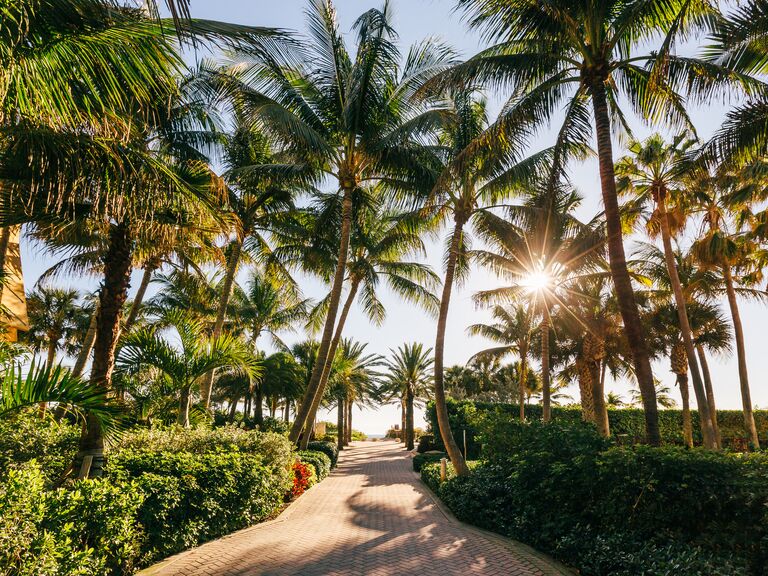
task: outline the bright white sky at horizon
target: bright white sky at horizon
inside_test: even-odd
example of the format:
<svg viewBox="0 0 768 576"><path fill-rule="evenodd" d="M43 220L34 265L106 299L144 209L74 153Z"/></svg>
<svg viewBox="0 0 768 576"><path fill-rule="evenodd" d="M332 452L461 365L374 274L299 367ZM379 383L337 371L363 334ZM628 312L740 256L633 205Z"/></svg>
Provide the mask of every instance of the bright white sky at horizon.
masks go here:
<svg viewBox="0 0 768 576"><path fill-rule="evenodd" d="M464 57L471 57L482 45L476 33L470 32L453 10L454 0L392 0L395 16L395 27L399 34L403 52L411 44L429 36L436 36L448 42ZM435 334L435 321L419 309L398 299L382 289L382 298L389 314L383 327L372 326L357 308L351 315L344 335L370 344L367 350L385 355L406 341L417 341L433 347ZM278 3L264 0L192 0L192 13L194 17L303 31L305 0L283 0ZM475 353L488 345L483 339L466 336L465 327L488 318L484 312L476 310L471 300L473 292L493 287L496 281L490 274L476 269L465 286L455 291L451 306L446 343L446 365L463 364ZM765 344L760 326L768 317L768 309L763 305L741 301L742 318L745 328L753 403L768 408L768 388L765 384L768 360L762 353ZM718 407L736 409L741 407L735 356L725 358L712 358L710 362ZM573 182L585 199L579 215L588 220L602 209L596 161L589 161L572 168ZM353 426L370 434L382 433L400 420L399 407L387 406L375 410L355 411ZM32 287L39 275L56 261L37 247L25 242L22 249L23 267L28 289ZM350 51L353 38L351 27L356 18L368 8L382 6L380 0L335 0L342 31L348 36ZM707 138L718 126L727 108L726 104L714 103L710 107L694 109L692 115L700 137ZM654 375L668 385L679 404L679 396L667 359L654 364ZM428 262L441 273L442 241L430 243ZM63 278L58 282L85 290L93 290L98 283L92 279ZM327 290L319 282L302 283L307 297L321 298ZM608 382L606 388L628 398L629 382ZM539 135L533 146L538 149L551 144L551 130L545 130ZM633 122L636 137L646 136L651 131ZM284 338L290 342L304 338L303 334L289 335ZM324 419L335 420L335 410L320 416ZM488 94L492 102L498 102L503 95ZM135 273L132 284L134 291L140 279ZM579 393L574 385L571 395L576 399ZM623 154L621 148L616 145L616 156Z"/></svg>

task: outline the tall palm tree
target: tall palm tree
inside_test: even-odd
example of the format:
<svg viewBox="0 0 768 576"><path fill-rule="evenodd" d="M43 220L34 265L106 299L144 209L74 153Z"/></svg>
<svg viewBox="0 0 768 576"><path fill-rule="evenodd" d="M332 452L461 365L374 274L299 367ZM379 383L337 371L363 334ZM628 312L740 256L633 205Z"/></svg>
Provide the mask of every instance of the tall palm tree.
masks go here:
<svg viewBox="0 0 768 576"><path fill-rule="evenodd" d="M289 68L279 61L254 58L248 55L238 58L228 72L229 86L236 94L235 102L246 118L262 126L272 136L307 158L319 175L326 175L336 181L342 201L338 254L316 363L307 392L301 403L290 434L291 441L297 441L304 427L316 396L321 395L320 382L329 354L345 276L352 222L353 196L358 188L373 180L383 183L392 190L402 192L418 187L429 175L416 160L419 151L411 136L425 129L435 119L413 97L416 90L427 80L453 63L450 52L432 42L426 42L412 49L402 66L388 4L365 12L355 23L357 53L351 54L339 29L333 4L328 0L312 0L307 9L309 37L302 40L304 63Z"/></svg>
<svg viewBox="0 0 768 576"><path fill-rule="evenodd" d="M518 383L519 389L518 401L521 421L525 420L526 377L528 372L529 351L531 347L532 331L532 320L530 307L520 304L510 306L497 305L493 307L491 314L494 321L491 325L481 323L468 326L467 331L472 335L481 336L494 342L496 346L478 352L473 358L490 357L501 360L512 354L518 356L520 360L519 377Z"/></svg>
<svg viewBox="0 0 768 576"><path fill-rule="evenodd" d="M681 232L685 227L687 216L685 202L685 178L690 175L690 168L686 170L687 160L685 155L694 143L685 133L675 137L671 143L665 143L661 135L654 135L642 142L631 142L629 148L630 154L619 160L616 166L617 188L620 194L633 195L632 204L637 207L647 204L652 205L653 211L647 226L653 236L658 230L662 239L663 251L677 312L682 342L692 378L693 388L696 396L704 445L709 448L717 447L716 435L705 388L696 355L693 335L688 317L686 300L676 264L672 242L675 234ZM687 402L687 373L685 379L685 402Z"/></svg>
<svg viewBox="0 0 768 576"><path fill-rule="evenodd" d="M78 305L79 293L76 289L55 287L46 285L37 285L34 290L27 295L27 304L30 323L30 329L24 336L23 341L28 342L36 352L46 350L46 362L48 366L53 366L57 352L61 351L77 327L77 316L80 309Z"/></svg>
<svg viewBox="0 0 768 576"><path fill-rule="evenodd" d="M632 1L618 0L555 0L544 3L532 0L507 3L494 0L457 0L457 4L469 20L471 27L481 29L485 37L497 43L458 67L444 82L487 83L511 87L511 96L496 127L523 139L535 127L548 122L562 108L566 118L556 135L555 172L564 169L570 147L587 142L595 129L602 195L607 225L610 268L639 384L642 391L648 441L658 445L660 441L654 383L645 337L626 261L614 170L612 131L626 129L625 116L618 106L624 100L645 120L690 125L678 91L689 90L692 96L707 99L716 93L720 82L746 81L742 75L733 74L714 63L677 56L671 52L676 40L700 31L720 17L715 7L707 1L692 3L685 0ZM643 52L649 44L659 48Z"/></svg>
<svg viewBox="0 0 768 576"><path fill-rule="evenodd" d="M431 349L425 349L421 343L405 343L396 350L391 350L392 357L386 363L387 372L380 392L384 398L391 399L398 398L405 407L404 445L407 450L414 450L414 405L417 401L428 397L431 386L432 365L433 361Z"/></svg>
<svg viewBox="0 0 768 576"><path fill-rule="evenodd" d="M213 368L226 367L243 369L249 376L257 375L261 368L245 345L240 341L226 334L217 338L205 335L205 325L189 317L182 311L171 313L161 324L174 327L180 347L176 348L170 340L160 334L157 328L149 328L138 331L126 337L120 350L118 361L121 370L133 370L137 368L152 367L159 371L179 394L179 404L177 422L180 426L189 427L190 421L189 416L194 384Z"/></svg>
<svg viewBox="0 0 768 576"><path fill-rule="evenodd" d="M382 189L375 189L356 198L354 210L346 279L349 286L335 329L329 353L334 355L341 341L346 322L356 299L370 320L379 326L384 320L387 313L378 295L378 288L384 281L391 290L405 300L433 313L438 309L438 301L433 292L439 285L439 278L429 266L412 259L411 256L423 256L426 252L421 234L425 226L423 222L387 209L383 204ZM292 244L280 246L274 250L279 257L286 250L306 268L330 277L334 262L333 254L326 248L337 244L335 238L338 227L330 223L337 221L341 210L337 196L325 196L318 208L309 218L299 230L301 237L293 233ZM320 399L316 397L308 415L307 428L314 422ZM332 366L326 365L320 381L321 390L325 389ZM309 439L308 433L301 436L303 446ZM320 311L324 310L328 299L317 306ZM331 239L317 238L318 234Z"/></svg>
<svg viewBox="0 0 768 576"><path fill-rule="evenodd" d="M491 212L484 213L478 220L477 226L480 234L491 243L491 249L476 251L479 261L501 275L507 285L476 293L475 299L479 304L515 301L527 302L539 320L543 398L543 421L550 421L550 330L555 307L567 307L571 291L570 285L581 278L600 273L604 243L602 224L599 218L589 223L581 223L572 213L581 200L575 193L559 187L553 191L535 192L523 205L507 207L508 219L503 218Z"/></svg>

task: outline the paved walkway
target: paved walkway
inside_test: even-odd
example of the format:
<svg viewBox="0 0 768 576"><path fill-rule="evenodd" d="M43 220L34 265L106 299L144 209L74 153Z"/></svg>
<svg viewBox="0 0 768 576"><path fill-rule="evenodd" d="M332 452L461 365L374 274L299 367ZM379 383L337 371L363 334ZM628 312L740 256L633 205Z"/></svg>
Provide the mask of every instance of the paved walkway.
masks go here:
<svg viewBox="0 0 768 576"><path fill-rule="evenodd" d="M570 573L527 547L460 523L441 507L413 472L408 454L395 442L356 442L342 453L339 466L328 478L302 496L275 520L249 528L171 558L143 572L142 576L397 576L405 575L432 576L468 575L501 576L556 576Z"/></svg>

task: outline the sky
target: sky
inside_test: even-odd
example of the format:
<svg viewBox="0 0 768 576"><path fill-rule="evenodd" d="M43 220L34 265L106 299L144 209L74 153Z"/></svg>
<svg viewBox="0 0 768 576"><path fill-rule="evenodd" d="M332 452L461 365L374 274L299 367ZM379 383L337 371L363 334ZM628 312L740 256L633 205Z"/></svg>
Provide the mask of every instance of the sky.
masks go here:
<svg viewBox="0 0 768 576"><path fill-rule="evenodd" d="M395 15L394 24L399 34L402 52L410 45L427 37L438 37L453 46L462 57L469 57L484 47L478 35L469 30L458 14L453 11L454 0L391 0ZM357 308L351 315L344 335L368 343L368 351L385 355L405 342L421 342L430 347L435 343L435 320L411 304L404 303L384 290L382 298L388 313L383 326L372 326ZM225 21L248 25L278 27L298 31L304 31L305 0L192 0L192 17ZM487 319L486 313L476 309L472 302L472 293L499 285L497 280L486 271L475 269L466 283L455 291L451 302L446 341L446 365L462 364L489 344L480 338L467 336L465 330L468 325ZM768 388L765 381L768 370L768 360L762 328L768 317L768 309L760 304L741 302L741 309L745 330L753 403L768 408ZM718 408L741 408L735 356L710 360ZM589 160L571 169L573 183L584 198L579 216L584 219L592 218L601 208L597 162ZM354 427L370 434L382 433L393 424L399 423L399 406L385 406L378 409L356 409L352 419ZM341 28L352 50L352 24L367 9L382 6L379 0L335 0ZM25 280L29 289L41 273L57 260L26 241L21 247ZM692 116L700 138L707 138L718 126L728 108L724 103L715 102L692 110ZM654 375L673 389L673 396L679 401L679 393L674 387L674 377L666 360L655 364ZM442 243L430 242L427 261L441 273ZM86 290L92 290L98 285L95 279L63 278L59 282ZM320 283L311 280L304 283L305 296L315 298L323 297L326 290ZM552 129L542 131L532 145L536 150L551 144ZM628 398L629 382L608 382L606 388ZM633 122L636 137L642 137L650 133L650 129ZM504 95L488 93L492 106L497 108ZM284 339L289 342L304 339L303 334L288 334ZM336 420L334 411L321 414L321 419ZM131 288L136 289L140 278L134 274ZM424 424L421 413L417 413L417 426ZM576 386L569 392L577 400L578 394ZM622 151L615 146L617 157ZM696 49L694 44L683 49Z"/></svg>

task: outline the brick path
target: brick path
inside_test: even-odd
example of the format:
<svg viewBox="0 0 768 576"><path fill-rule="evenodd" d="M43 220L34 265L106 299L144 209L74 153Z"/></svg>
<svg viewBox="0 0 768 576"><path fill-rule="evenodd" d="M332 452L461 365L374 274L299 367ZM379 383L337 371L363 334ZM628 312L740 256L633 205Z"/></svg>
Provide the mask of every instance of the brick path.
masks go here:
<svg viewBox="0 0 768 576"><path fill-rule="evenodd" d="M440 506L413 472L408 454L395 442L357 442L343 452L338 467L329 477L300 498L275 520L246 529L178 555L144 571L141 576L395 576L414 574L420 576L480 575L489 576L556 576L570 573L526 546L460 523Z"/></svg>

